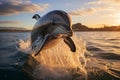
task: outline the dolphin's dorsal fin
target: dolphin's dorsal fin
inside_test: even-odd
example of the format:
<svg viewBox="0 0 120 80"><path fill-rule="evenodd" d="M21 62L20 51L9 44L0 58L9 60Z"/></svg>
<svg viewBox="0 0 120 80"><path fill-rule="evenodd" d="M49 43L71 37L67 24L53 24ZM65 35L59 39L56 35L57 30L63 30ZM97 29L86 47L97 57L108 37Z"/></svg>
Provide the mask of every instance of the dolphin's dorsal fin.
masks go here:
<svg viewBox="0 0 120 80"><path fill-rule="evenodd" d="M40 18L39 14L35 14L32 18L38 20Z"/></svg>

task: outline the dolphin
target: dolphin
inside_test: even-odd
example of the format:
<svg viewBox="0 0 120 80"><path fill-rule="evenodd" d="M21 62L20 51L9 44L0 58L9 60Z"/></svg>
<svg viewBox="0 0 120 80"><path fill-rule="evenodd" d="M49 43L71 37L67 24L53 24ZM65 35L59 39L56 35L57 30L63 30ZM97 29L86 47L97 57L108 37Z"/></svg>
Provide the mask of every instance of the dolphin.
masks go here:
<svg viewBox="0 0 120 80"><path fill-rule="evenodd" d="M64 11L59 10L55 10L50 12L49 12L43 16L41 17L37 14L35 14L32 18L37 20L37 22L35 24L31 33L31 43L32 49L35 53L35 56L39 54L41 50L42 50L53 47L54 46L59 43L59 41L63 40L70 48L72 52L75 52L76 51L76 47L72 39L71 38L71 37L73 34L71 27L71 19L69 15Z"/></svg>

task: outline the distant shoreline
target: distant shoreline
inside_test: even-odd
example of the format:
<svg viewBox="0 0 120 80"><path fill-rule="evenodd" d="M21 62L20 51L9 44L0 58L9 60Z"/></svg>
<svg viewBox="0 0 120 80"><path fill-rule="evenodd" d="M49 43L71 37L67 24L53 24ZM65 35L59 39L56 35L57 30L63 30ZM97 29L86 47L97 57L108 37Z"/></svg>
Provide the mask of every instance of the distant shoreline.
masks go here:
<svg viewBox="0 0 120 80"><path fill-rule="evenodd" d="M110 31L98 30L72 30L75 32L120 32L120 31L112 31L108 30Z"/></svg>
<svg viewBox="0 0 120 80"><path fill-rule="evenodd" d="M115 31L105 30L107 31L103 30L72 30L75 32L120 32L120 31ZM0 30L0 32L31 32L33 30Z"/></svg>
<svg viewBox="0 0 120 80"><path fill-rule="evenodd" d="M0 32L31 32L31 30L29 29L18 27L0 27Z"/></svg>
<svg viewBox="0 0 120 80"><path fill-rule="evenodd" d="M72 25L72 30L75 32L116 32L120 31L120 26L105 26L101 28L90 28L87 26L80 23L77 23ZM24 28L19 27L0 27L0 32L30 32L33 30Z"/></svg>
<svg viewBox="0 0 120 80"><path fill-rule="evenodd" d="M101 28L89 28L88 26L84 25L83 25L80 23L75 23L77 24L73 24L72 27L73 31L77 32L82 31L100 31L98 32L102 31L100 32L105 31L120 31L120 26L105 26Z"/></svg>
<svg viewBox="0 0 120 80"><path fill-rule="evenodd" d="M0 30L0 32L31 32L31 30Z"/></svg>

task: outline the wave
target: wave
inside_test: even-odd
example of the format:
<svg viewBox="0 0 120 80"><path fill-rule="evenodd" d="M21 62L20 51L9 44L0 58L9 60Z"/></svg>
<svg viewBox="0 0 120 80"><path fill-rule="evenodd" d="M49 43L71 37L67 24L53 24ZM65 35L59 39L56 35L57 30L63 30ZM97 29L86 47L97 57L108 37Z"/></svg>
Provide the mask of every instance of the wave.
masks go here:
<svg viewBox="0 0 120 80"><path fill-rule="evenodd" d="M112 53L101 53L100 57L104 59L115 60L120 60L120 54Z"/></svg>
<svg viewBox="0 0 120 80"><path fill-rule="evenodd" d="M31 42L29 38L27 41L20 40L19 45L20 49L18 49L24 52L24 53L31 54L39 63L39 65L37 65L32 74L35 78L42 80L114 80L112 79L116 80L120 79L120 74L119 76L120 70L118 67L120 66L117 61L116 63L109 60L115 60L112 58L108 58L113 56L113 54L103 55L101 57L97 57L100 55L94 56L94 54L88 51L98 51L102 52L103 50L94 46L89 46L89 49L85 48L87 47L85 41L80 38L76 36L73 36L72 38L74 41L77 48L77 51L74 53L70 51L67 45L66 46L62 40L57 46L56 44L56 46L46 50L41 51L41 53L37 56L35 57L33 52L32 51L30 46ZM115 66L111 65L114 64L115 64ZM119 65L116 65L117 64Z"/></svg>

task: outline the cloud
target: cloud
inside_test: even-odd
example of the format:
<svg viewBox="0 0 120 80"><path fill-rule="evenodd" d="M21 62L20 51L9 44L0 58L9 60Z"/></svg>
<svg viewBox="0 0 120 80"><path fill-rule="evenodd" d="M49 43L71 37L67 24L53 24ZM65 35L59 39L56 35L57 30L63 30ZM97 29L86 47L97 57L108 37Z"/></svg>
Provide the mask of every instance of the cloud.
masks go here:
<svg viewBox="0 0 120 80"><path fill-rule="evenodd" d="M29 0L0 0L0 15L4 15L4 16L8 15L12 15L21 13L26 12L33 13L31 12L43 11L49 7L49 4L43 4L37 3L39 4L33 3Z"/></svg>
<svg viewBox="0 0 120 80"><path fill-rule="evenodd" d="M97 1L88 2L87 4L95 5L96 4L97 5L102 4L113 5L117 5L118 4L119 5L120 4L120 0L95 0Z"/></svg>
<svg viewBox="0 0 120 80"><path fill-rule="evenodd" d="M120 0L95 0L97 1L93 1L85 3L85 4L83 7L85 8L81 8L70 11L69 14L75 16L85 16L92 15L98 13L99 15L103 15L103 12L104 13L108 13L104 15L108 16L106 15L111 14L113 14L117 12L118 12L119 8L120 10ZM117 5L118 3L119 5ZM100 14L101 12L102 14Z"/></svg>
<svg viewBox="0 0 120 80"><path fill-rule="evenodd" d="M20 24L22 22L18 21L0 21L0 24Z"/></svg>
<svg viewBox="0 0 120 80"><path fill-rule="evenodd" d="M82 9L73 10L68 13L71 15L82 16L92 14L96 12L97 11L93 8L80 8Z"/></svg>
<svg viewBox="0 0 120 80"><path fill-rule="evenodd" d="M99 7L94 7L86 8L82 8L70 11L69 14L75 16L85 16L92 15L99 12L110 10L110 8L103 6Z"/></svg>

